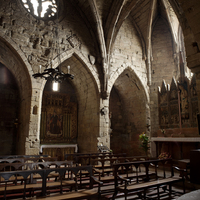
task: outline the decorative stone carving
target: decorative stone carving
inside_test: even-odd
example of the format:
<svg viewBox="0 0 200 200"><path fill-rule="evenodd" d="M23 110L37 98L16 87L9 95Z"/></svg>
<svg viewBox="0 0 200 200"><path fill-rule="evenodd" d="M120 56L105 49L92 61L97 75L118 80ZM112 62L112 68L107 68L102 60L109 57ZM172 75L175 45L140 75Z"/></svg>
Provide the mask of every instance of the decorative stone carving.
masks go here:
<svg viewBox="0 0 200 200"><path fill-rule="evenodd" d="M88 55L89 60L92 65L96 64L95 63L95 57L91 55Z"/></svg>
<svg viewBox="0 0 200 200"><path fill-rule="evenodd" d="M68 38L67 39L67 40L73 48L78 47L80 47L81 43L78 37L74 34L73 34Z"/></svg>
<svg viewBox="0 0 200 200"><path fill-rule="evenodd" d="M37 20L28 13L24 19L24 24L20 25L16 28L15 23L15 19L13 13L13 7L16 13L17 6L16 1L12 1L12 7L7 7L3 4L0 9L1 11L6 10L7 15L5 17L3 16L0 17L0 27L5 35L13 38L13 42L17 39L17 44L27 58L28 62L32 65L34 72L37 72L39 64L46 68L49 64L49 60L53 60L57 55L58 53L62 53L67 51L73 48L80 48L81 44L79 37L70 30L66 29L63 29L63 27L58 27L54 22L50 21L47 23L41 20ZM20 41L16 38L21 38ZM57 34L58 36L59 39L57 39ZM6 29L3 28L6 27Z"/></svg>

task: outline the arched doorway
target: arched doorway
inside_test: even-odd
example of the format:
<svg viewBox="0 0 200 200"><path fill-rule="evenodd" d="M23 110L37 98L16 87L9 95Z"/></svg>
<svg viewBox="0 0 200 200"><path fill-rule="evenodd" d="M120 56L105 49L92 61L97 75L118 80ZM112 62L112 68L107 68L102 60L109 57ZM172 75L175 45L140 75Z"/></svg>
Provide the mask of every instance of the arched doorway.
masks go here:
<svg viewBox="0 0 200 200"><path fill-rule="evenodd" d="M16 154L17 134L18 119L19 111L19 92L17 84L15 79L11 72L2 64L0 62L0 109L1 113L0 118L0 138L1 136L0 145L0 154L3 155L9 155Z"/></svg>

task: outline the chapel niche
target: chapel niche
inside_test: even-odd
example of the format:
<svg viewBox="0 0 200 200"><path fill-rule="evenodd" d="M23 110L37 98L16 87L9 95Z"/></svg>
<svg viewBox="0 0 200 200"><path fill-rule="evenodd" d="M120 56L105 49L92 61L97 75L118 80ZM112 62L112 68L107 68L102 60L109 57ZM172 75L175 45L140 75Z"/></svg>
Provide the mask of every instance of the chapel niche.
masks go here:
<svg viewBox="0 0 200 200"><path fill-rule="evenodd" d="M0 63L0 109L1 113L0 118L0 153L2 155L9 155L16 154L17 133L17 129L19 125L18 121L19 107L19 92L17 84L15 78L12 74L4 65Z"/></svg>
<svg viewBox="0 0 200 200"><path fill-rule="evenodd" d="M73 144L77 143L77 100L75 90L72 86L68 81L64 81L60 84L60 88L58 92L52 91L52 83L49 81L47 81L43 94L42 105L41 123L40 138L41 144Z"/></svg>
<svg viewBox="0 0 200 200"><path fill-rule="evenodd" d="M140 143L138 139L138 135L146 131L146 125L147 113L146 100L145 93L142 86L140 82L137 78L134 72L128 68L116 79L116 80L110 93L109 108L110 123L109 126L110 142L110 146L114 153L118 153L123 152L128 154L126 155L142 155L143 151L140 147L139 149ZM119 146L120 142L126 145Z"/></svg>

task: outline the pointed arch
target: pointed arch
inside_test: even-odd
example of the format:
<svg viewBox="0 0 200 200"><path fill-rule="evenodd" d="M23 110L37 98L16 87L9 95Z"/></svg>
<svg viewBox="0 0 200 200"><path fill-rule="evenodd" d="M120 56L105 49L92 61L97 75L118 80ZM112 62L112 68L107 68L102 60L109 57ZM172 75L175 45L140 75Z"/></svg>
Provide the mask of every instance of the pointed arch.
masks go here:
<svg viewBox="0 0 200 200"><path fill-rule="evenodd" d="M85 152L89 151L93 152L96 151L97 141L96 139L99 133L99 115L97 114L99 111L100 103L99 98L100 100L100 84L97 78L97 75L94 68L89 62L89 60L84 57L84 55L77 50L73 49L65 52L60 55L60 59L55 58L52 63L54 69L61 63L63 72L67 74L67 66L69 65L71 66L70 73L74 75L74 79L69 81L73 86L76 94L78 106L78 136L77 141L80 151ZM88 144L82 142L86 137L88 141ZM43 81L44 86L47 81Z"/></svg>
<svg viewBox="0 0 200 200"><path fill-rule="evenodd" d="M1 36L0 41L0 61L4 66L8 68L15 78L19 89L19 99L18 97L19 105L19 124L17 132L18 136L17 135L19 142L15 144L17 145L16 149L18 154L24 154L25 152L25 145L26 137L28 137L30 128L30 114L31 106L32 88L32 84L30 76L31 70L29 64L27 68L26 63L28 62L24 62L25 57L22 52L17 46L10 38L6 37L2 38Z"/></svg>
<svg viewBox="0 0 200 200"><path fill-rule="evenodd" d="M143 83L142 84L141 80L133 68L132 70L132 67L128 66L121 66L121 68L120 68L113 74L111 76L109 84L108 93L110 93L113 86L118 77L127 69L135 76L138 82L142 88L145 94L145 95L146 100L149 104L150 100L148 89L148 86L145 87Z"/></svg>
<svg viewBox="0 0 200 200"><path fill-rule="evenodd" d="M112 134L111 141L111 149L115 152L119 153L120 151L125 152L130 155L134 153L134 155L139 155L142 153L139 148L138 135L146 131L146 125L149 124L150 116L149 104L147 96L141 82L136 75L133 70L129 67L128 67L122 71L122 73L116 78L114 83L110 92L109 105L109 110L111 114L112 112L111 125ZM126 145L121 147L115 145L121 142L126 143Z"/></svg>
<svg viewBox="0 0 200 200"><path fill-rule="evenodd" d="M56 68L61 62L61 64L71 57L74 56L84 65L88 72L89 73L91 74L96 86L98 92L100 93L100 83L97 72L96 67L89 62L89 59L86 58L83 54L84 53L82 53L76 49L75 50L74 48L69 51L63 52L60 56L60 60L58 57L54 60L53 61L52 63L54 68ZM73 73L73 68L71 69L72 71Z"/></svg>

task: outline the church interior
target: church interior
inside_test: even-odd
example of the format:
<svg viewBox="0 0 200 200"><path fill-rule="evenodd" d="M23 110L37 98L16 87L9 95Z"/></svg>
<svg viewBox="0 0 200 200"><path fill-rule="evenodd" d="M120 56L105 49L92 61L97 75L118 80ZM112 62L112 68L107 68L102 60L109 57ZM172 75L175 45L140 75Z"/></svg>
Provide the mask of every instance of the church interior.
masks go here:
<svg viewBox="0 0 200 200"><path fill-rule="evenodd" d="M158 159L168 159L181 168L184 168L185 179L190 178L197 189L200 182L200 116L199 112L200 96L200 1L196 0L55 0L0 0L0 111L0 157L4 159L14 155L37 156L47 155L52 158L56 157L59 162L64 161L68 155L78 154L84 156L94 153L102 154L126 155L127 159L133 157L139 162L136 158L140 157L145 158L145 166L149 166L149 160L154 159L156 164ZM115 166L115 174L120 169ZM42 194L46 193L46 189L42 189ZM115 186L115 192L119 187ZM131 192L136 191L132 187Z"/></svg>

